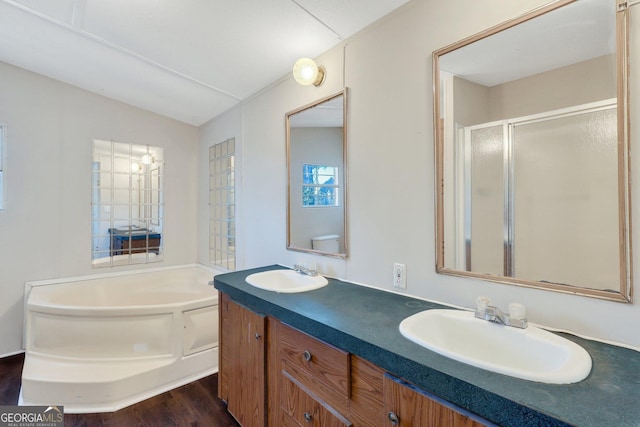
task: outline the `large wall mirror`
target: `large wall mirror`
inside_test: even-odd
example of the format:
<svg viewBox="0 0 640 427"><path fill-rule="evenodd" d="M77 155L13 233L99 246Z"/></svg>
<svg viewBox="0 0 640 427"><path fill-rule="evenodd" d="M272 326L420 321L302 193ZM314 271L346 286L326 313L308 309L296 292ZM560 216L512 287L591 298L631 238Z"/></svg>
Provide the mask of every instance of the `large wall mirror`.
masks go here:
<svg viewBox="0 0 640 427"><path fill-rule="evenodd" d="M436 266L439 273L470 277L631 303L630 212L627 83L628 46L626 3L614 0L560 0L511 21L434 52L434 85L437 183Z"/></svg>
<svg viewBox="0 0 640 427"><path fill-rule="evenodd" d="M92 200L92 267L109 267L121 265L148 263L162 261L163 237L163 149L159 147L102 140L94 140L93 155Z"/></svg>
<svg viewBox="0 0 640 427"><path fill-rule="evenodd" d="M286 136L288 175L287 240L287 249L339 257L347 257L346 182L346 117L347 89L286 114Z"/></svg>

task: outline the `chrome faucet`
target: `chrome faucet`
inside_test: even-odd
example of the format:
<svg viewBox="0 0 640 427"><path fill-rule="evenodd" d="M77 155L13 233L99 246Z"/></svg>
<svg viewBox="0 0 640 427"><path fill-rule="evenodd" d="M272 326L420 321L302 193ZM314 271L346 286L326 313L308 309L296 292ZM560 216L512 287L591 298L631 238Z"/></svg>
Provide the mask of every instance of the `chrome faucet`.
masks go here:
<svg viewBox="0 0 640 427"><path fill-rule="evenodd" d="M298 273L310 276L317 276L318 274L317 270L305 267L305 266L297 264L295 264L293 269Z"/></svg>
<svg viewBox="0 0 640 427"><path fill-rule="evenodd" d="M477 307L475 313L475 317L481 319L491 322L513 327L524 329L528 327L528 322L525 316L525 307L521 304L515 303L509 304L509 314L505 313L495 306L491 306L489 298L483 297L479 297L477 301Z"/></svg>

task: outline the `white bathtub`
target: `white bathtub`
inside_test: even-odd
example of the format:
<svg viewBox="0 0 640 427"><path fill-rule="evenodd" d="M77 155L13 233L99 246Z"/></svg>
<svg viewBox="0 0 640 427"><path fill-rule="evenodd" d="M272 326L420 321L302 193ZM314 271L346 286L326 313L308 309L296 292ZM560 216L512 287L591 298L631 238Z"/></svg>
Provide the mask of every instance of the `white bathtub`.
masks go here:
<svg viewBox="0 0 640 427"><path fill-rule="evenodd" d="M65 412L78 413L114 411L216 372L218 368L218 330L217 291L208 283L217 272L197 265L177 267L39 282L30 282L25 285L25 358L20 399L22 405L64 405Z"/></svg>

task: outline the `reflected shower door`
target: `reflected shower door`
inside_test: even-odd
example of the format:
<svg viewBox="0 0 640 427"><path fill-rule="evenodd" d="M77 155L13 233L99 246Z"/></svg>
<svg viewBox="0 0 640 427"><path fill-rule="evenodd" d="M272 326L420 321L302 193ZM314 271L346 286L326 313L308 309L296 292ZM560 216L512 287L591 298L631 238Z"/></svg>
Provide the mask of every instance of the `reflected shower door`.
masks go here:
<svg viewBox="0 0 640 427"><path fill-rule="evenodd" d="M467 251L467 261L466 270L495 275L504 275L504 196L505 190L504 153L505 141L503 124L489 126L469 129L466 141L470 141L467 152L470 164L465 167L468 183L464 185L468 192L465 196L465 236Z"/></svg>
<svg viewBox="0 0 640 427"><path fill-rule="evenodd" d="M582 286L597 289L618 289L620 280L620 252L618 208L619 204L618 181L616 113L614 107L595 111L583 112L562 117L512 125L514 205L513 254L514 276L530 280L570 284L578 283Z"/></svg>

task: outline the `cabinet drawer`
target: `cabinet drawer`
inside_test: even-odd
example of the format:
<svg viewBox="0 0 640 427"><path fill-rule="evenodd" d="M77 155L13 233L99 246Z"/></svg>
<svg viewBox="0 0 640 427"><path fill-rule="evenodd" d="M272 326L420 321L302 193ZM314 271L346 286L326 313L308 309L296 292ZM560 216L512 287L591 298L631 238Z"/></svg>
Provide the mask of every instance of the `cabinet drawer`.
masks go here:
<svg viewBox="0 0 640 427"><path fill-rule="evenodd" d="M280 425L288 427L290 426L337 427L349 427L353 425L334 409L329 406L318 398L308 393L304 390L302 385L286 373L283 373L282 380L282 387L280 407L281 411L281 416Z"/></svg>
<svg viewBox="0 0 640 427"><path fill-rule="evenodd" d="M280 353L282 368L303 385L321 398L340 408L348 407L348 400L350 396L350 361L349 354L332 346L285 325L282 325L280 337Z"/></svg>

